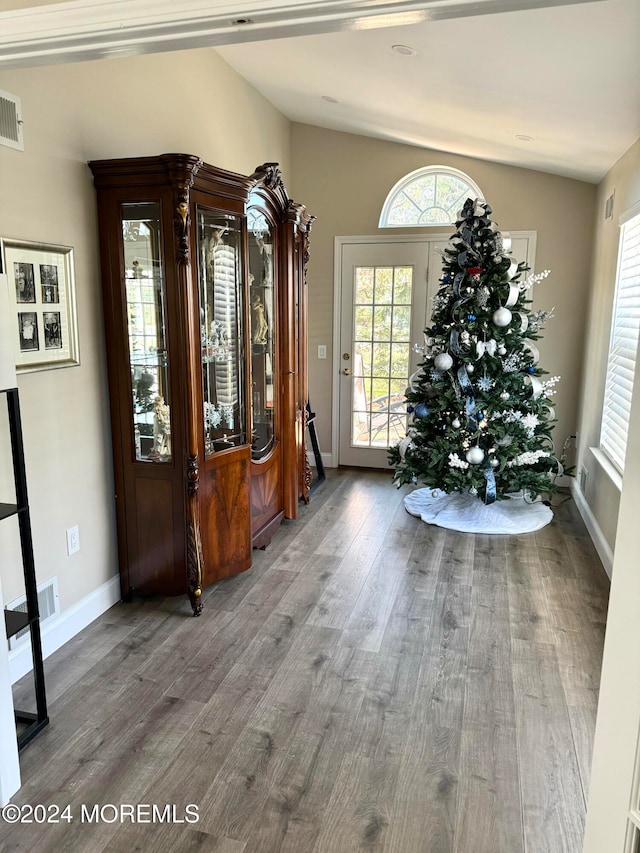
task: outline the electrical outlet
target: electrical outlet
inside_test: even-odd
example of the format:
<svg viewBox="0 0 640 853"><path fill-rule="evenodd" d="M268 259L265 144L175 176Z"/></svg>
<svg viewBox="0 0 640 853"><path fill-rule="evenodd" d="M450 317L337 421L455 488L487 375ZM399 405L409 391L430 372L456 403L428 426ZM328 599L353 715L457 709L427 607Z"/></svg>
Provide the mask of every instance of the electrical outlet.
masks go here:
<svg viewBox="0 0 640 853"><path fill-rule="evenodd" d="M66 530L67 546L67 553L69 557L80 550L79 532L79 528L77 525Z"/></svg>
<svg viewBox="0 0 640 853"><path fill-rule="evenodd" d="M318 345L318 359L326 359L327 357L327 349L326 345Z"/></svg>

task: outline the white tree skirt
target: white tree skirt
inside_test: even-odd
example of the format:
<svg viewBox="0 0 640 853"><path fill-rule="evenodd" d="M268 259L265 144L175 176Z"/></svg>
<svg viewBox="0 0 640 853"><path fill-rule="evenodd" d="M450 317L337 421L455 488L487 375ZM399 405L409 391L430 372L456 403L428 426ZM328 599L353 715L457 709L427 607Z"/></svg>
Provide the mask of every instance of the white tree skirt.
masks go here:
<svg viewBox="0 0 640 853"><path fill-rule="evenodd" d="M413 491L404 498L405 509L411 514L420 518L427 523L462 532L497 534L518 534L536 531L549 523L553 517L553 511L540 501L526 502L521 495L516 495L506 500L497 501L487 506L477 497L459 493L447 494L439 490L424 488Z"/></svg>

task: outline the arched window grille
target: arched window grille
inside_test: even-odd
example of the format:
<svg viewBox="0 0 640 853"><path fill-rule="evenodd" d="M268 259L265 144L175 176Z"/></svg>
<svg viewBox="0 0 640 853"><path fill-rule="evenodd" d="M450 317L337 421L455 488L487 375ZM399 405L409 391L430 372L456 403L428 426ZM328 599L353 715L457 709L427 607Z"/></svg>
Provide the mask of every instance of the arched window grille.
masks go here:
<svg viewBox="0 0 640 853"><path fill-rule="evenodd" d="M383 206L379 223L380 228L394 227L429 226L440 226L452 224L456 221L458 213L467 197L483 199L483 194L479 187L465 173L449 167L441 166L431 166L421 168L410 173L397 182L388 195Z"/></svg>

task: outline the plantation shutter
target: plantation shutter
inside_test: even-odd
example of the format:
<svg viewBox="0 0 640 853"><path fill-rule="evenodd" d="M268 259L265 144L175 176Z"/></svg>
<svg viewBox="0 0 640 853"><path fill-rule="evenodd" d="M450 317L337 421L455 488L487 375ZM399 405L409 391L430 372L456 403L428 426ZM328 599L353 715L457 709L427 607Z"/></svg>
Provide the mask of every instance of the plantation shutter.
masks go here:
<svg viewBox="0 0 640 853"><path fill-rule="evenodd" d="M640 328L640 212L622 224L620 239L616 288L604 401L601 437L601 446L620 471L624 469L633 386Z"/></svg>

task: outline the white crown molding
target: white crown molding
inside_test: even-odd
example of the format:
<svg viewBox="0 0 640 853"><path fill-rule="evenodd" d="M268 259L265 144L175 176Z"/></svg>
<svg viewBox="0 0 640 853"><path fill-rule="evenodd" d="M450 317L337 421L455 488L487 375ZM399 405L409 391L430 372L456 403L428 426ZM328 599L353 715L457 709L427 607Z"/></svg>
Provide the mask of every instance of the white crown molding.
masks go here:
<svg viewBox="0 0 640 853"><path fill-rule="evenodd" d="M178 3L173 0L74 0L70 2L33 7L0 13L0 68L13 68L238 43L331 32L416 24L425 21L589 2L603 2L603 0L425 0L310 0L247 0L242 4L234 0L190 0ZM250 19L251 23L240 25L233 23L239 18Z"/></svg>

